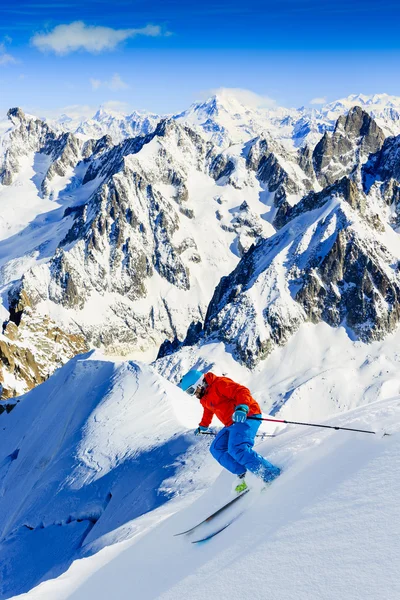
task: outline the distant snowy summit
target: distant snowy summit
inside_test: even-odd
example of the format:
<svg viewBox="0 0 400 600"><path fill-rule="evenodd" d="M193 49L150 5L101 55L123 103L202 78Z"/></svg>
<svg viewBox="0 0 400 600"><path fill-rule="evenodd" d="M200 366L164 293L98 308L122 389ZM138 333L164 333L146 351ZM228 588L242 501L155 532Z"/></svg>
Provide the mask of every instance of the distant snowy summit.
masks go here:
<svg viewBox="0 0 400 600"><path fill-rule="evenodd" d="M115 143L136 135L153 132L160 118L172 118L201 129L211 141L222 146L231 143L239 143L257 136L266 130L283 143L300 147L306 144L314 145L325 131L331 131L338 117L345 114L354 106L360 106L374 118L387 135L398 135L400 131L400 97L383 94L366 95L356 94L323 105L317 108L287 108L276 105L271 101L264 105L255 106L255 101L249 105L243 100L228 91L223 91L202 102L195 103L187 109L175 115L157 115L143 111L138 111L128 114L101 107L91 119L81 121L63 114L57 121L49 121L49 124L56 128L78 134L87 138L98 138L109 134Z"/></svg>
<svg viewBox="0 0 400 600"><path fill-rule="evenodd" d="M89 120L63 114L56 120L43 118L53 129L77 134L81 139L98 138L109 135L115 144L134 136L151 133L161 119L172 118L180 122L184 122L195 128L199 128L213 143L224 146L234 143L240 143L257 136L266 131L286 145L298 147L306 145L315 145L324 132L332 130L338 117L345 114L354 106L360 106L374 118L387 135L398 135L400 131L400 97L383 94L366 95L356 94L316 107L287 108L276 105L271 101L264 105L249 104L228 91L222 91L202 102L195 103L187 109L175 115L166 114L160 115L144 111L135 111L129 114L102 106ZM0 125L0 133L9 127L7 120L1 120Z"/></svg>

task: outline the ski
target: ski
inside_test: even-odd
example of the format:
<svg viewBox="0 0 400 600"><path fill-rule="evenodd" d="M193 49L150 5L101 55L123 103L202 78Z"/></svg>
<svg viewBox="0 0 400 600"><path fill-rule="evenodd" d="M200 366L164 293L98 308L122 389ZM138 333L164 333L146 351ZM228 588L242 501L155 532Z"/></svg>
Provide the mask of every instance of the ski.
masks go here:
<svg viewBox="0 0 400 600"><path fill-rule="evenodd" d="M192 542L190 543L196 544L198 543L207 541L211 539L223 531L235 521L242 513L240 513L240 514L226 524L221 527L216 531L200 539L196 540L192 540Z"/></svg>
<svg viewBox="0 0 400 600"><path fill-rule="evenodd" d="M251 490L248 488L242 493L231 500L226 504L221 507L216 511L210 515L205 519L191 528L182 532L174 534L174 536L178 536L190 533L202 525L209 522L224 511L231 506L248 493ZM211 537L216 534L215 532ZM223 530L221 530L216 533L218 533ZM203 540L198 540L201 541Z"/></svg>

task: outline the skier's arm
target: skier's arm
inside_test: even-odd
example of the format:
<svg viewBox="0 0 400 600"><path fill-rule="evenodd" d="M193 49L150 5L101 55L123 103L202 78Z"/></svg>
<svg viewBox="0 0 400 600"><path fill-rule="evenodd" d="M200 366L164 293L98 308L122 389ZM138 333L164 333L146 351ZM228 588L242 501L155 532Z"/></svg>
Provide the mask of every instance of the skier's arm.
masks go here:
<svg viewBox="0 0 400 600"><path fill-rule="evenodd" d="M206 408L204 408L203 416L201 421L199 424L200 427L208 427L211 423L214 413L210 410Z"/></svg>

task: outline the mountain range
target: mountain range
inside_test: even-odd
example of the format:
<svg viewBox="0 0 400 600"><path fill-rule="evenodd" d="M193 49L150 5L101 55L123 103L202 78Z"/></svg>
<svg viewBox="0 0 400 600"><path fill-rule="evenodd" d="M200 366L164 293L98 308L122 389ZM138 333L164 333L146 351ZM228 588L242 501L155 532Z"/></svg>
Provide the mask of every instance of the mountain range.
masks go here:
<svg viewBox="0 0 400 600"><path fill-rule="evenodd" d="M165 117L135 113L126 117L99 110L93 119L77 124L65 117L54 124L12 108L8 112L10 127L2 134L0 150L0 282L2 297L3 331L0 341L3 400L18 395L40 382L72 356L96 346L111 354L153 359L160 358L188 344L203 344L216 339L232 347L235 358L252 369L278 345L285 344L303 323L324 321L332 326L344 325L356 338L367 342L385 337L399 321L399 272L398 217L400 170L398 164L400 99L386 95L354 96L327 105L317 110L249 107L223 93L176 115Z"/></svg>

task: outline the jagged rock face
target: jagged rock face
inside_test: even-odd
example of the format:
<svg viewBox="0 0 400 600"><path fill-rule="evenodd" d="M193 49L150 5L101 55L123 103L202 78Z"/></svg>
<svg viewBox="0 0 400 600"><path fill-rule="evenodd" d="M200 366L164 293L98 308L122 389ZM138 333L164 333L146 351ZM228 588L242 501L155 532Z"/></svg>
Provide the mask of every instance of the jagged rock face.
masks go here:
<svg viewBox="0 0 400 600"><path fill-rule="evenodd" d="M110 149L114 145L111 136L106 135L97 140L95 139L90 139L83 144L82 154L84 158L89 158L93 156L98 155Z"/></svg>
<svg viewBox="0 0 400 600"><path fill-rule="evenodd" d="M386 139L382 147L377 151L363 167L363 171L364 187L368 190L373 182L377 180L382 181L387 181L391 179L395 179L400 182L400 136L392 137Z"/></svg>
<svg viewBox="0 0 400 600"><path fill-rule="evenodd" d="M258 138L250 147L247 157L246 165L248 169L256 171L258 180L267 185L270 192L275 192L283 186L285 190L286 194L300 194L312 188L312 182L300 168L300 154L291 154L285 150L282 146L265 138Z"/></svg>
<svg viewBox="0 0 400 600"><path fill-rule="evenodd" d="M236 162L228 181L221 183L221 171L216 174L224 159L217 148L188 127L171 120L160 122L153 133L112 146L107 139L86 143L79 151L87 156L77 165L83 174L83 187L98 183L87 203L66 207L63 218L71 223L51 260L27 271L12 293L21 299L26 296L36 312L50 304L64 308L69 316L63 326L69 331L72 323L78 323L89 344L101 345L122 353L135 349L159 346L165 338L184 337L187 326L193 321L203 321L207 305L222 269L229 272L243 253L269 229L260 215L265 209L258 199L257 180L252 169L245 172L242 186L236 173L246 164L243 157L240 168ZM244 190L250 189L252 199L243 200ZM96 305L101 305L98 318Z"/></svg>
<svg viewBox="0 0 400 600"><path fill-rule="evenodd" d="M274 209L271 220L275 228L279 226L280 215L289 210L292 204L297 202L304 194L315 186L316 182L314 173L307 161L307 149L302 149L294 154L288 152L277 143L264 138L260 138L250 145L246 163L247 168L255 171L257 178L261 184L273 197L273 203Z"/></svg>
<svg viewBox="0 0 400 600"><path fill-rule="evenodd" d="M400 136L386 139L381 149L374 154L370 156L369 160L362 166L362 180L363 188L370 198L376 198L381 205L387 207L387 220L391 225L397 229L400 224Z"/></svg>
<svg viewBox="0 0 400 600"><path fill-rule="evenodd" d="M38 219L34 236L27 226L27 248L9 263L2 261L0 275L4 279L3 298L9 292L10 329L20 323L27 310L37 320L49 315L68 336L79 332L87 345L101 346L119 354L158 348L165 339L161 354L198 339L200 324L205 322L204 333L232 343L240 359L251 367L290 337L302 322L324 320L335 326L345 321L362 340L381 336L398 321L396 251L384 249L388 223L395 225L399 193L396 179L384 179L391 171L389 156L396 146L382 143L382 132L365 112L356 107L338 121L332 135L327 134L314 151L306 145L295 151L274 140L269 132L221 150L200 129L189 127L182 119L164 119L150 132L115 144L110 136L83 141L70 133L55 133L47 126L16 111L10 116L16 123L8 138L11 150L20 149L27 136L26 152L39 153L44 169L40 192L58 204L58 224L54 216ZM224 113L217 102L209 111L210 126ZM361 187L361 167L367 174L372 186ZM15 263L23 277L9 277ZM29 266L24 270L19 266L22 259ZM287 126L295 127L296 115Z"/></svg>
<svg viewBox="0 0 400 600"><path fill-rule="evenodd" d="M353 107L346 116L339 117L332 135L325 133L314 149L313 156L313 165L318 180L322 186L329 185L346 175L351 175L355 168L367 160L370 154L377 152L384 143L385 136L383 132L373 119L359 107Z"/></svg>
<svg viewBox="0 0 400 600"><path fill-rule="evenodd" d="M58 139L46 144L42 151L45 154L50 155L52 162L43 180L41 187L42 191L45 196L50 194L49 183L56 175L63 177L66 175L68 168L72 168L76 166L81 159L82 142L71 134L64 134Z"/></svg>
<svg viewBox="0 0 400 600"><path fill-rule="evenodd" d="M284 344L302 322L323 320L333 326L347 324L360 339L367 342L381 338L393 329L400 321L400 277L397 260L385 245L383 232L381 239L374 226L362 214L359 196L352 197L357 188L354 183L346 179L320 194L311 194L293 210L287 219L287 223L278 233L267 240L262 240L247 253L233 272L221 280L207 311L204 330L207 338L217 338L229 343L235 350L236 356L249 367L253 367L270 353L275 346Z"/></svg>
<svg viewBox="0 0 400 600"><path fill-rule="evenodd" d="M25 155L30 151L39 151L39 148L44 146L57 137L55 133L51 131L49 127L39 119L27 118L21 109L15 108L9 110L7 114L14 126L9 134L7 147L3 158L3 162L0 168L0 182L4 185L11 185L14 175L19 171L19 163L18 158Z"/></svg>
<svg viewBox="0 0 400 600"><path fill-rule="evenodd" d="M295 218L306 211L314 210L324 205L329 198L334 197L339 197L349 204L352 208L365 218L368 223L378 231L382 232L384 228L381 218L374 207L370 206L369 199L353 180L345 177L335 183L326 187L320 192L311 192L304 197L299 203L292 207L286 207L282 210L278 211L275 219L275 223L278 228L282 227Z"/></svg>
<svg viewBox="0 0 400 600"><path fill-rule="evenodd" d="M311 321L316 322L322 320L335 327L344 322L355 332L358 338L366 342L376 339L381 339L397 325L400 319L400 284L399 271L388 268L393 257L389 254L386 248L377 242L370 246L354 232L350 230L340 230L330 251L318 267L309 273L302 288L298 291L295 298L303 307Z"/></svg>
<svg viewBox="0 0 400 600"><path fill-rule="evenodd" d="M55 368L62 366L66 361L76 355L88 351L88 345L80 334L66 334L57 324L47 317L35 316L27 304L23 309L21 305L15 308L14 313L18 315L18 324L10 320L0 336L0 373L1 399L7 399L26 392L44 381L51 375Z"/></svg>
<svg viewBox="0 0 400 600"><path fill-rule="evenodd" d="M25 115L21 109L17 108L8 110L8 115L14 126L9 135L7 146L0 169L0 182L4 185L11 185L19 171L19 159L31 152L35 152L48 156L50 165L44 176L41 187L43 195L50 194L49 185L50 181L57 175L64 176L69 167L75 167L81 159L81 151L83 142L70 133L57 134L46 124L40 120Z"/></svg>

